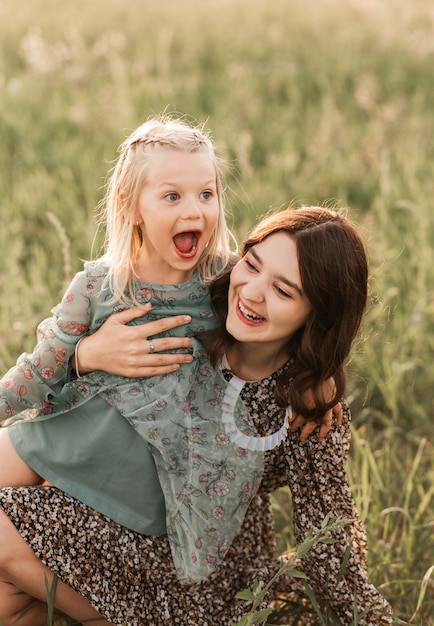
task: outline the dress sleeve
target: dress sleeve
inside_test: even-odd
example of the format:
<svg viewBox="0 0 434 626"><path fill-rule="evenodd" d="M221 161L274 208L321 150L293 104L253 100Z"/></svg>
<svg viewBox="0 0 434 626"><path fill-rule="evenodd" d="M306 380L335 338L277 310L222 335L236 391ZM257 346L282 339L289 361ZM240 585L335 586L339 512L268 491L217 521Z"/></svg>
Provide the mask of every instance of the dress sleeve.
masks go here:
<svg viewBox="0 0 434 626"><path fill-rule="evenodd" d="M349 409L345 407L342 426L335 424L329 433L325 443L321 444L313 437L304 443L300 442L298 436L291 437L287 461L289 467L288 482L292 493L294 513L294 533L297 544L302 543L308 530L318 531L325 516L330 513L333 518L348 518L352 520L350 524L335 531L332 536L338 541L332 544L316 544L303 559L301 566L314 593L328 602L343 624L353 623L354 595L357 599L358 612L364 614L364 619L359 622L365 626L381 626L392 623L390 606L368 579L367 566L367 540L366 533L353 499L346 475L346 464L351 434ZM347 549L351 544L351 552L342 578L340 573Z"/></svg>
<svg viewBox="0 0 434 626"><path fill-rule="evenodd" d="M58 394L67 380L69 373L69 362L78 340L88 332L90 321L90 307L86 274L83 270L76 275L66 291L60 304L51 311L53 315L40 323L37 329L37 343L32 353L24 353L19 357L15 366L10 369L0 381L0 423L29 409L35 409L26 416L47 415L53 411L51 399Z"/></svg>

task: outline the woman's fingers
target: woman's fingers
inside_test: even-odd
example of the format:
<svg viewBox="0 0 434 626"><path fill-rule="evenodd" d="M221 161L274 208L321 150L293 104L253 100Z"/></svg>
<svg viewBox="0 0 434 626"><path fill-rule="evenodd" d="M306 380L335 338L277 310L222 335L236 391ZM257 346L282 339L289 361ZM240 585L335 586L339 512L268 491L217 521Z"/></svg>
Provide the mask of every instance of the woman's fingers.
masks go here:
<svg viewBox="0 0 434 626"><path fill-rule="evenodd" d="M319 425L315 422L306 422L303 428L302 429L300 436L300 441L304 442L305 441L307 440L312 433L318 426Z"/></svg>
<svg viewBox="0 0 434 626"><path fill-rule="evenodd" d="M131 378L142 377L147 377L166 374L173 372L179 369L182 363L191 362L192 360L191 355L179 355L162 355L158 363L145 365L133 365L125 367L121 375ZM189 356L189 360L184 359L185 356ZM170 362L175 358L177 362ZM127 374L123 373L126 371L130 372Z"/></svg>
<svg viewBox="0 0 434 626"><path fill-rule="evenodd" d="M294 415L293 416L290 421L290 429L292 433L301 427L300 441L305 441L309 438L313 431L319 427L318 434L318 441L323 442L333 425L333 417L338 425L342 425L343 411L341 403L338 403L324 415L320 424L316 422L308 421L302 416Z"/></svg>
<svg viewBox="0 0 434 626"><path fill-rule="evenodd" d="M139 355L141 353L144 355L154 355L169 351L173 352L174 351L182 348L187 349L192 347L192 340L188 337L173 337L153 338L145 339L145 343L142 345L136 343L130 347Z"/></svg>
<svg viewBox="0 0 434 626"><path fill-rule="evenodd" d="M178 315L144 323L130 328L141 329L141 335L147 337L162 333L163 332L187 324L191 321L191 317L187 315Z"/></svg>
<svg viewBox="0 0 434 626"><path fill-rule="evenodd" d="M125 325L129 322L133 320L141 317L147 314L151 310L152 306L148 303L143 307L134 307L127 309L114 313L107 319L103 325L120 324Z"/></svg>
<svg viewBox="0 0 434 626"><path fill-rule="evenodd" d="M318 436L318 441L323 441L328 433L332 426L333 420L333 412L331 409L323 416Z"/></svg>
<svg viewBox="0 0 434 626"><path fill-rule="evenodd" d="M318 423L316 422L308 421L301 416L296 416L294 420L291 423L290 431L293 432L300 428L301 428L300 439L303 442L307 440L310 436L318 427ZM318 440L322 442L330 429L332 424L332 411L329 411L323 418L318 434Z"/></svg>
<svg viewBox="0 0 434 626"><path fill-rule="evenodd" d="M340 402L333 407L332 411L337 423L342 426L343 414L343 410L342 403Z"/></svg>
<svg viewBox="0 0 434 626"><path fill-rule="evenodd" d="M146 322L139 324L126 326L134 320L147 315L152 308L149 304L142 308L136 307L115 313L109 317L95 334L96 335L111 331L116 326L126 327L132 330L131 337L135 334L137 339L142 338L146 339L150 336L155 335L180 326L187 324L191 321L191 317L187 315L180 315L168 317L157 320Z"/></svg>
<svg viewBox="0 0 434 626"><path fill-rule="evenodd" d="M101 370L117 375L129 377L148 376L168 373L175 370L180 364L192 361L192 355L183 353L162 354L162 352L174 352L181 349L189 349L193 343L189 337L167 337L152 339L153 335L184 325L191 320L190 316L182 315L164 318L159 320L132 325L127 324L132 321L147 314L152 307L146 306L142 308L136 307L111 315L94 334L90 335L82 340L78 348L78 367L81 375L96 370ZM151 352L151 342L153 348Z"/></svg>

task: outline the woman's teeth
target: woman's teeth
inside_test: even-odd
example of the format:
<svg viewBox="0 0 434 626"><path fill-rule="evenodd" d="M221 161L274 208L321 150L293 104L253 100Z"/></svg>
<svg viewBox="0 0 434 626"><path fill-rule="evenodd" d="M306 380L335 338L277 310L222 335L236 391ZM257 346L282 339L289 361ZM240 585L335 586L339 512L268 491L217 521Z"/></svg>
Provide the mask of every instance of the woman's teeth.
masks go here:
<svg viewBox="0 0 434 626"><path fill-rule="evenodd" d="M241 302L239 300L238 305L239 309L243 316L250 321L256 322L260 322L265 321L265 318L259 316L253 313L249 310L245 308Z"/></svg>

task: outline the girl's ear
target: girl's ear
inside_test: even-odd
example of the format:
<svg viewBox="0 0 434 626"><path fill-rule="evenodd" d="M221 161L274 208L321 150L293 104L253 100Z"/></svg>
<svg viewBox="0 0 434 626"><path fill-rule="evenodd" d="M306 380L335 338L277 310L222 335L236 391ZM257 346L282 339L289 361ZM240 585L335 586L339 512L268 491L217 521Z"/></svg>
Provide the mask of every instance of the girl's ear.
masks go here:
<svg viewBox="0 0 434 626"><path fill-rule="evenodd" d="M132 223L136 226L138 226L143 223L143 219L137 207L136 208L133 213L132 218ZM122 211L126 209L128 213L129 214L130 214L131 208L125 207L125 201L126 203L125 195L119 191L118 196L118 201L120 205L120 210Z"/></svg>
<svg viewBox="0 0 434 626"><path fill-rule="evenodd" d="M137 208L134 210L133 217L133 221L136 226L138 226L143 223L143 219L138 209Z"/></svg>

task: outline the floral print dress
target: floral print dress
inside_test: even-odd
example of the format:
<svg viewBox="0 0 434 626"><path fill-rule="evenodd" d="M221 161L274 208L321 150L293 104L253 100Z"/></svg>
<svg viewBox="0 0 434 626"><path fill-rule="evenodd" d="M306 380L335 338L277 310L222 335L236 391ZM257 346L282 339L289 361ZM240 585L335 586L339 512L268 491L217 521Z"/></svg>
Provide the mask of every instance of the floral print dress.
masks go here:
<svg viewBox="0 0 434 626"><path fill-rule="evenodd" d="M272 573L275 544L272 513L269 494L279 487L289 484L293 501L293 522L296 541L300 543L310 529L318 530L327 513L352 519L353 523L335 532L336 544L317 544L302 562L302 567L314 592L328 600L344 626L351 625L355 592L359 611L367 612L360 625L379 626L391 623L390 606L368 579L366 534L355 506L346 477L345 469L350 439L350 413L345 409L342 425L334 424L323 445L313 436L303 444L299 439L299 433L284 429L285 413L274 401L276 374L261 381L247 382L241 387L241 395L249 409L250 419L260 437L271 437L277 432L282 433L276 446L264 452L265 465L259 489L250 501L242 526L223 559L206 579L193 583L181 582L173 565L172 552L167 536L151 537L134 532L114 522L56 489L49 487L11 488L0 490L0 505L39 558L64 581L86 597L98 611L114 624L134 626L229 626L249 608L248 602L235 598L237 592L253 586L255 580L266 581ZM338 574L349 543L352 545L344 576L336 586ZM297 581L286 578L279 583L287 592L298 591ZM225 370L228 380L232 375Z"/></svg>
<svg viewBox="0 0 434 626"><path fill-rule="evenodd" d="M155 484L159 480L164 496L164 520L155 519L163 512L159 501L155 511L148 512L149 526L141 531L150 534L163 522L170 542L178 577L185 580L201 580L213 571L240 529L248 504L255 493L262 473L264 457L262 450L246 450L240 456L240 447L227 435L223 421L226 381L220 371L212 369L205 349L194 335L213 328L216 324L207 289L196 272L189 281L176 285L152 285L136 281L134 288L135 299L142 304L151 302L153 307L148 315L133 321L138 324L182 313L191 315L190 323L166 333L192 337L194 360L170 374L132 379L99 371L71 380L69 376L69 361L80 338L97 330L110 314L122 308L113 301L106 280L108 267L101 260L85 264L85 270L76 275L60 303L53 311L53 316L38 326L38 343L32 354L24 354L0 382L0 420L12 426L18 420L45 421L61 420L74 410L77 414L84 407L98 410L107 440L112 434L100 402L92 402L95 398L104 400L103 406L117 411L142 437L154 462L159 477L149 487L155 502ZM92 458L97 443L81 420L82 431L72 434L75 443L81 439L82 455ZM254 434L243 401L236 396L233 407L241 429ZM88 493L86 503L99 511L115 511L115 506L106 509L99 493ZM25 438L33 435L23 424L20 430L21 445L20 454L26 449ZM59 467L59 481L52 479L59 487L65 484ZM33 466L27 455L21 458ZM121 513L115 520L125 522ZM51 465L48 457L44 464ZM95 473L104 469L96 467Z"/></svg>

